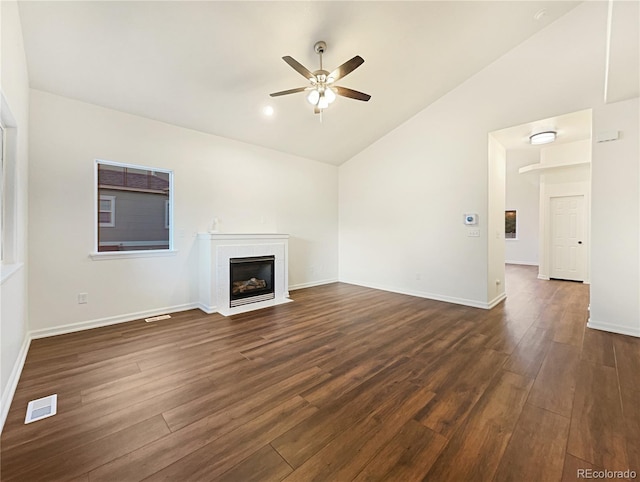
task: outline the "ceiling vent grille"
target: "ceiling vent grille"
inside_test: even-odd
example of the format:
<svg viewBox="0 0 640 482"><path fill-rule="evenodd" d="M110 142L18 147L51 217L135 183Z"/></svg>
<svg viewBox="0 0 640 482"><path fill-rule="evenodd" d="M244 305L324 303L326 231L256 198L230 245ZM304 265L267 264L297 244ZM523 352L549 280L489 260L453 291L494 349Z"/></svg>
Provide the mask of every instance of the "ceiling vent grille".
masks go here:
<svg viewBox="0 0 640 482"><path fill-rule="evenodd" d="M53 394L53 395L30 401L27 407L27 411L25 419L25 424L33 422L55 415L57 412L57 394Z"/></svg>

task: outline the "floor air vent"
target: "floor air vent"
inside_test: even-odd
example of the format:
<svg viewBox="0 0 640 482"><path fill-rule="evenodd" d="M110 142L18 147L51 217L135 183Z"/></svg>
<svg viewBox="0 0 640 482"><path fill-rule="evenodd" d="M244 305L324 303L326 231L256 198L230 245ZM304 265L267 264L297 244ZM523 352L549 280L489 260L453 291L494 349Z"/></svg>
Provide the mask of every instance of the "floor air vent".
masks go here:
<svg viewBox="0 0 640 482"><path fill-rule="evenodd" d="M28 402L28 405L25 420L25 424L33 422L55 415L57 412L57 393L52 395Z"/></svg>
<svg viewBox="0 0 640 482"><path fill-rule="evenodd" d="M171 315L161 315L157 316L146 318L145 319L146 322L153 322L168 319L172 318L171 317Z"/></svg>

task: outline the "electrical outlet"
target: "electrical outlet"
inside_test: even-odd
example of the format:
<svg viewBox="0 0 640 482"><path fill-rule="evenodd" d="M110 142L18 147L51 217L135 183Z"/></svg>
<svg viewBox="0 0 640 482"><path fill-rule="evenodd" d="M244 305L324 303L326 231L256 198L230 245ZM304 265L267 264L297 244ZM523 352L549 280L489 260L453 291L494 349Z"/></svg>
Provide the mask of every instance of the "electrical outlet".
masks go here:
<svg viewBox="0 0 640 482"><path fill-rule="evenodd" d="M78 300L78 304L84 304L88 303L88 293L79 293L77 298Z"/></svg>

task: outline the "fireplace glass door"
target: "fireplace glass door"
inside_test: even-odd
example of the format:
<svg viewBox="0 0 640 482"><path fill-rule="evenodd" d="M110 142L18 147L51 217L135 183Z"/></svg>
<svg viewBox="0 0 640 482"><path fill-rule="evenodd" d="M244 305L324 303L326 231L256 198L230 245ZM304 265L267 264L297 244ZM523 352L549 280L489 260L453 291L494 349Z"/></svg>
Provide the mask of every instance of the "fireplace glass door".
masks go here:
<svg viewBox="0 0 640 482"><path fill-rule="evenodd" d="M275 256L263 256L259 257L230 258L230 307L233 307L255 302L268 300L275 298L274 285L274 272Z"/></svg>

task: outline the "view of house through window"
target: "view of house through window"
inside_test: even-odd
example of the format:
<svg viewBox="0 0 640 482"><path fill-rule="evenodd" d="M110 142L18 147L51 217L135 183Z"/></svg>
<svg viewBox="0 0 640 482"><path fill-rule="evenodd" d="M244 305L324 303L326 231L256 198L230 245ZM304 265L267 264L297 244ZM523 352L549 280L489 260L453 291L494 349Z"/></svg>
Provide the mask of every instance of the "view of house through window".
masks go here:
<svg viewBox="0 0 640 482"><path fill-rule="evenodd" d="M141 167L98 161L97 167L97 252L115 251L168 250L171 246L171 199L172 171L152 170Z"/></svg>
<svg viewBox="0 0 640 482"><path fill-rule="evenodd" d="M505 239L517 239L517 214L516 210L506 210L505 213Z"/></svg>

